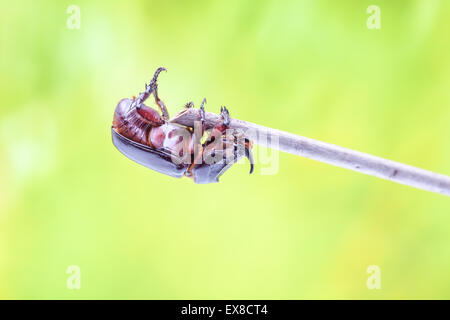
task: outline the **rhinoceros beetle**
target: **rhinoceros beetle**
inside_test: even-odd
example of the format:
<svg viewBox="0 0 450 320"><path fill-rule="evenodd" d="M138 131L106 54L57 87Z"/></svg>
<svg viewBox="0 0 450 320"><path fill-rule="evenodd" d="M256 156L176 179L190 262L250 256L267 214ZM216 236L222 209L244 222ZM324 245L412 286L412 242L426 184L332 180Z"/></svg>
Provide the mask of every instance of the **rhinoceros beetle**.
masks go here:
<svg viewBox="0 0 450 320"><path fill-rule="evenodd" d="M204 105L207 99L203 99L199 112L200 118L199 128L192 128L169 122L169 117L166 105L159 99L157 80L160 73L167 69L160 67L156 71L149 85L145 84L145 91L136 97L121 99L115 109L112 128L112 140L117 149L130 159L155 171L177 178L184 176L192 178L195 183L203 184L218 182L218 178L235 163L245 155L250 161L250 173L252 173L254 165L251 151L252 143L236 130L229 129L230 117L227 108L221 106L221 121L215 124L204 142L200 142L206 129ZM144 102L152 93L161 115L155 109L145 106ZM189 102L184 108L193 108L193 103Z"/></svg>

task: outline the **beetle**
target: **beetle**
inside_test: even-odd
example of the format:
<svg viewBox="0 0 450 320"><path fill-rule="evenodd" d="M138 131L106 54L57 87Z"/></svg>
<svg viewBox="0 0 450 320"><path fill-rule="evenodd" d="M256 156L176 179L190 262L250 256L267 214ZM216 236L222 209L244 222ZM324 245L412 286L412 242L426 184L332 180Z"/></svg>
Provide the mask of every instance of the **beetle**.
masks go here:
<svg viewBox="0 0 450 320"><path fill-rule="evenodd" d="M160 73L167 70L161 66L156 71L149 85L145 84L145 90L137 97L121 99L115 109L111 131L113 143L117 149L127 157L136 162L158 172L177 178L185 176L192 178L194 182L199 184L216 183L221 175L244 156L248 158L250 165L250 175L253 171L254 165L251 150L253 142L244 137L241 132L229 128L230 120L229 110L225 107L221 107L221 120L215 124L202 144L202 138L206 130L205 109L206 98L202 102L199 110L200 122L193 128L170 122L167 108L158 95L158 87L157 80ZM144 104L144 103L152 94L160 112ZM193 102L188 102L184 108L190 108L194 106Z"/></svg>

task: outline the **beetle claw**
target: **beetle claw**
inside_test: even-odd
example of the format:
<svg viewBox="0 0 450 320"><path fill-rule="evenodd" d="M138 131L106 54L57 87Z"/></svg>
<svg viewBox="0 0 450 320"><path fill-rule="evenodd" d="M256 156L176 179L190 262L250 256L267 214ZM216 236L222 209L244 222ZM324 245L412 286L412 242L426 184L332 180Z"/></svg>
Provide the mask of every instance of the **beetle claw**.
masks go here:
<svg viewBox="0 0 450 320"><path fill-rule="evenodd" d="M163 67L159 67L155 72L155 73L153 77L152 82L156 82L159 75L162 71L167 71L167 69Z"/></svg>
<svg viewBox="0 0 450 320"><path fill-rule="evenodd" d="M223 124L226 126L228 126L230 123L230 118L228 109L224 106L221 106L221 116L223 120Z"/></svg>
<svg viewBox="0 0 450 320"><path fill-rule="evenodd" d="M155 72L153 77L149 85L149 88L156 90L157 86L157 79L159 75L162 71L166 71L168 70L162 67L159 67Z"/></svg>
<svg viewBox="0 0 450 320"><path fill-rule="evenodd" d="M204 104L206 103L206 99L205 97L202 101L200 108L201 114L203 121L205 118L205 111Z"/></svg>
<svg viewBox="0 0 450 320"><path fill-rule="evenodd" d="M200 109L204 109L204 105L207 101L205 97L202 101L200 108Z"/></svg>

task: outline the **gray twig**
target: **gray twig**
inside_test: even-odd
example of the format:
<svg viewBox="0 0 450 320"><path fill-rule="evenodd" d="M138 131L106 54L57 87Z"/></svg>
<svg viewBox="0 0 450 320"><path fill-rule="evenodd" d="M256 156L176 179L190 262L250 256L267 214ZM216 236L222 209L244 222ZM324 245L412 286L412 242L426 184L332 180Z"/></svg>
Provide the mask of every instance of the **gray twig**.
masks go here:
<svg viewBox="0 0 450 320"><path fill-rule="evenodd" d="M238 129L242 130L247 137L260 145L296 155L312 159L377 177L417 188L450 196L450 177L421 169L408 165L374 156L342 147L266 127L249 122L235 119L231 119L230 128ZM194 109L184 109L169 121L181 124L186 126L193 127L195 121L200 121L200 116L198 110ZM207 127L211 127L220 120L220 116L206 111L206 119Z"/></svg>

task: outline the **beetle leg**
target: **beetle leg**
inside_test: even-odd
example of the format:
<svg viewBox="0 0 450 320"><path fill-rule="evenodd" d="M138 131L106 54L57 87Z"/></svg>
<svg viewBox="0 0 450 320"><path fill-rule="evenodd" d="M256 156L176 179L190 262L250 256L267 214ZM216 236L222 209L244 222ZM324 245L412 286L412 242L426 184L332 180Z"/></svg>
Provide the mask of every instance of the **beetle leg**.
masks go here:
<svg viewBox="0 0 450 320"><path fill-rule="evenodd" d="M214 149L223 150L226 146L223 138L229 125L230 119L228 110L223 106L221 106L221 113L222 121L217 123L212 129L209 134L204 145L204 152L210 154L214 153Z"/></svg>
<svg viewBox="0 0 450 320"><path fill-rule="evenodd" d="M158 106L160 109L162 113L162 118L167 121L169 117L167 109L165 105L162 100L161 101L158 95L157 88L157 84L154 89L153 94L155 98L155 102Z"/></svg>
<svg viewBox="0 0 450 320"><path fill-rule="evenodd" d="M225 134L226 130L229 126L230 120L229 112L227 108L223 106L221 106L221 113L222 121L218 123L214 126L207 139L207 141L213 141L213 137L215 139L224 134Z"/></svg>
<svg viewBox="0 0 450 320"><path fill-rule="evenodd" d="M130 110L132 107L136 107L137 109L141 108L144 102L154 91L157 87L156 81L158 76L160 72L165 71L166 71L166 69L162 67L161 67L156 70L156 71L149 85L145 84L145 90L144 92L139 94L139 95L135 100L133 96L133 102L130 106Z"/></svg>
<svg viewBox="0 0 450 320"><path fill-rule="evenodd" d="M191 101L187 103L186 103L184 107L184 108L188 109L194 107L194 103Z"/></svg>
<svg viewBox="0 0 450 320"><path fill-rule="evenodd" d="M199 109L201 121L201 125L200 129L194 123L194 131L192 136L192 140L191 150L194 154L194 158L187 171L188 175L192 177L192 169L196 164L200 164L203 157L203 146L201 142L201 138L203 137L204 132L206 128L206 120L204 104L206 103L206 98L204 98Z"/></svg>
<svg viewBox="0 0 450 320"><path fill-rule="evenodd" d="M157 79L161 71L168 71L164 68L160 67L156 71L151 82L150 83L150 87L154 88L153 89L153 93L155 100L155 102L158 106L162 114L162 118L166 121L167 121L169 117L167 109L165 105L161 99L159 98L157 88L158 90Z"/></svg>
<svg viewBox="0 0 450 320"><path fill-rule="evenodd" d="M206 102L206 98L204 98L202 102L199 110L200 116L201 122L200 120L200 124L201 126L199 131L197 126L196 128L196 123L194 123L193 141L197 144L201 144L201 141L200 141L203 136L204 132L206 128L206 119L204 105Z"/></svg>
<svg viewBox="0 0 450 320"><path fill-rule="evenodd" d="M202 128L201 135L202 137L206 128L206 118L204 105L206 102L206 98L204 98L201 104L200 109L200 114Z"/></svg>
<svg viewBox="0 0 450 320"><path fill-rule="evenodd" d="M200 164L203 157L203 151L204 153L203 146L200 144L202 143L198 143L196 148L194 148L195 152L194 153L194 157L193 161L189 166L187 170L187 176L191 177L193 176L192 171L195 165Z"/></svg>
<svg viewBox="0 0 450 320"><path fill-rule="evenodd" d="M230 124L230 117L228 109L224 106L221 106L221 112L222 122L217 123L214 127L207 141L212 142L224 135ZM250 175L254 169L254 163L252 154L251 150L252 146L252 142L246 138L244 141L245 155L248 159L250 163Z"/></svg>
<svg viewBox="0 0 450 320"><path fill-rule="evenodd" d="M162 71L166 71L168 70L163 67L159 67L155 72L155 73L152 79L150 84L156 84L157 80L157 79L159 75Z"/></svg>
<svg viewBox="0 0 450 320"><path fill-rule="evenodd" d="M145 91L139 94L139 96L135 99L133 99L133 103L130 106L130 110L133 106L138 110L142 108L145 101L151 94L154 94L156 104L157 104L160 109L162 113L162 117L165 122L168 118L168 114L167 109L163 102L159 98L157 92L157 79L159 75L162 71L167 71L165 68L161 67L156 70L154 75L149 85L145 84Z"/></svg>
<svg viewBox="0 0 450 320"><path fill-rule="evenodd" d="M252 147L252 143L250 140L246 139L245 140L245 155L248 159L250 164L250 170L249 174L252 174L254 170L254 162L252 153L251 149Z"/></svg>
<svg viewBox="0 0 450 320"><path fill-rule="evenodd" d="M223 125L227 127L229 126L230 122L230 117L228 109L224 106L222 107L221 108L221 116L223 120Z"/></svg>
<svg viewBox="0 0 450 320"><path fill-rule="evenodd" d="M224 106L221 106L221 110L220 114L222 119L222 121L218 123L213 127L213 131L212 134L215 131L221 134L224 134L230 123L230 117L228 109Z"/></svg>
<svg viewBox="0 0 450 320"><path fill-rule="evenodd" d="M206 98L204 98L202 102L199 110L200 116L200 125L201 125L200 129L197 127L198 123L194 123L194 128L192 138L193 143L192 147L197 144L201 145L201 139L203 136L206 129L206 118L204 105L206 102ZM193 105L192 101L185 106L187 107L191 105L193 106Z"/></svg>

